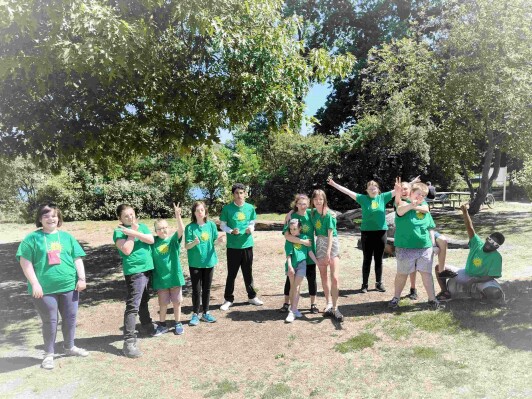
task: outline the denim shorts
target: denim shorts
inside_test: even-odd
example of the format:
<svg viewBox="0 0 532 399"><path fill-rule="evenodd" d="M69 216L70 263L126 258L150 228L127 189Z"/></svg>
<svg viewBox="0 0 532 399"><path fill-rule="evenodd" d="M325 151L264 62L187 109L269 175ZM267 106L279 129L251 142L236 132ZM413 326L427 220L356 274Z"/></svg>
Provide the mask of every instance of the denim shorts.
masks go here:
<svg viewBox="0 0 532 399"><path fill-rule="evenodd" d="M305 277L306 275L307 266L306 264L306 260L302 260L304 261L299 262L295 268L294 266L295 276ZM286 274L288 277L288 272Z"/></svg>

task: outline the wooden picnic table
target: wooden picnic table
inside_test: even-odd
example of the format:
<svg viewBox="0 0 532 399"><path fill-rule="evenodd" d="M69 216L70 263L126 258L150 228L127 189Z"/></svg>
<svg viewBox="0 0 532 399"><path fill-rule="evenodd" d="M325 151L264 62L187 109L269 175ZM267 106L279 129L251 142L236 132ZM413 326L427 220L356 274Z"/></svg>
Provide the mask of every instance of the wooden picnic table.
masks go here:
<svg viewBox="0 0 532 399"><path fill-rule="evenodd" d="M427 200L428 203L434 205L441 202L443 208L447 202L450 206L454 208L458 208L461 204L467 202L470 197L470 192L450 191L452 192L436 192L436 197L432 200Z"/></svg>

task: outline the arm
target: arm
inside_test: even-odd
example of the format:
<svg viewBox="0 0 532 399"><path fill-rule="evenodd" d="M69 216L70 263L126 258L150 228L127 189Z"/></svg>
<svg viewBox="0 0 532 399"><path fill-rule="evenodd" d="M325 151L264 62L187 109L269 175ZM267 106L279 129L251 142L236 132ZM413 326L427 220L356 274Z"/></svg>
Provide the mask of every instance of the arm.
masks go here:
<svg viewBox="0 0 532 399"><path fill-rule="evenodd" d="M395 193L401 193L401 178L399 177L397 177L395 183L394 188L392 191L392 195L394 198L396 208L400 206L401 202L401 196L399 195L395 195Z"/></svg>
<svg viewBox="0 0 532 399"><path fill-rule="evenodd" d="M194 241L189 242L185 244L185 249L187 249L187 250L191 249L200 243L200 241L198 237L196 235Z"/></svg>
<svg viewBox="0 0 532 399"><path fill-rule="evenodd" d="M463 204L460 209L462 210L462 214L469 239L473 238L476 233L475 232L472 221L469 215L468 210L468 206L467 204Z"/></svg>
<svg viewBox="0 0 532 399"><path fill-rule="evenodd" d="M338 184L331 178L330 177L327 181L327 183L339 191L349 196L356 201L356 199L357 193L354 192Z"/></svg>
<svg viewBox="0 0 532 399"><path fill-rule="evenodd" d="M304 245L308 247L311 246L311 242L309 239L305 240L301 239L298 237L291 235L291 233L287 230L284 234L285 239L290 242L295 244L299 244Z"/></svg>
<svg viewBox="0 0 532 399"><path fill-rule="evenodd" d="M252 234L254 232L255 228L255 220L251 220L245 232L248 234Z"/></svg>
<svg viewBox="0 0 532 399"><path fill-rule="evenodd" d="M313 251L309 251L309 253L308 253L310 258L316 263L314 264L318 264L318 263L317 259Z"/></svg>
<svg viewBox="0 0 532 399"><path fill-rule="evenodd" d="M333 232L333 229L328 229L328 237L327 256L327 263L331 262L330 261L330 257L332 248Z"/></svg>
<svg viewBox="0 0 532 399"><path fill-rule="evenodd" d="M84 264L82 258L76 258L74 261L75 266L77 273L78 280L76 286L76 291L80 292L86 289L86 278Z"/></svg>
<svg viewBox="0 0 532 399"><path fill-rule="evenodd" d="M178 238L180 238L183 236L184 230L185 227L181 217L181 213L182 209L180 208L180 204L179 202L176 206L175 202L173 205L176 219L177 223L177 228Z"/></svg>
<svg viewBox="0 0 532 399"><path fill-rule="evenodd" d="M412 203L400 202L400 204L401 205L397 206L397 214L398 216L402 216L408 212L409 211L415 209L417 210L417 202L413 201Z"/></svg>
<svg viewBox="0 0 532 399"><path fill-rule="evenodd" d="M288 273L291 277L292 276L295 274L295 270L293 268L291 260L291 256L289 255L288 254L286 259L287 263Z"/></svg>
<svg viewBox="0 0 532 399"><path fill-rule="evenodd" d="M398 178L396 178L396 182L393 190L392 191L392 197L396 196L395 195L395 193L399 193L402 191L401 188L401 181L400 177ZM410 183L411 184L413 184L421 181L420 178L419 174L418 176L413 179ZM397 186L397 181L399 181L399 186ZM398 179L400 180L397 180Z"/></svg>
<svg viewBox="0 0 532 399"><path fill-rule="evenodd" d="M237 235L239 234L239 230L237 229L232 229L229 227L228 227L226 222L224 221L220 221L220 227L222 231L227 233L228 234L233 234Z"/></svg>
<svg viewBox="0 0 532 399"><path fill-rule="evenodd" d="M134 246L134 239L133 237L129 237L126 239L119 239L115 242L117 247L124 255L129 256L133 250Z"/></svg>
<svg viewBox="0 0 532 399"><path fill-rule="evenodd" d="M118 228L128 236L128 241L130 237L131 238L137 238L141 241L145 243L150 245L154 243L154 238L152 234L150 233L143 233L139 231L138 232L139 224L135 223L129 228L119 225Z"/></svg>
<svg viewBox="0 0 532 399"><path fill-rule="evenodd" d="M425 213L429 213L429 209L428 204L424 205L419 205L414 209L418 212Z"/></svg>
<svg viewBox="0 0 532 399"><path fill-rule="evenodd" d="M20 264L24 274L30 284L32 288L33 296L35 298L43 298L43 291L41 286L37 278L32 262L31 262L23 257L20 257Z"/></svg>

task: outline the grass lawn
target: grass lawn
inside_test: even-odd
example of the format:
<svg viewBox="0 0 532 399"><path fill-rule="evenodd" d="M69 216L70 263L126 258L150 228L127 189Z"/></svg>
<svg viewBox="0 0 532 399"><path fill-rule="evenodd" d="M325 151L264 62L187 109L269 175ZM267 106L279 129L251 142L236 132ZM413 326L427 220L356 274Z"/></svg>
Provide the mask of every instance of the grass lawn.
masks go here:
<svg viewBox="0 0 532 399"><path fill-rule="evenodd" d="M76 345L92 351L87 359L57 357L53 371L40 370L42 350L40 320L26 291L24 278L14 256L20 240L35 227L31 225L0 224L0 398L105 398L109 397L268 398L431 398L435 397L486 398L532 398L532 205L498 203L496 209L484 211L472 218L478 234L483 237L496 230L505 233L506 242L500 250L503 256L503 285L508 303L498 306L467 300L450 302L445 310L434 312L427 310L423 287L418 277L419 301L402 300L398 312L389 312L387 308L395 272L395 258L384 260L384 281L389 290L385 294L372 290L366 294L360 294L362 253L356 249L357 232L341 231L340 310L345 314L345 322L340 324L322 316L310 314L306 283L300 304L304 317L288 325L277 310L283 303L283 237L279 231L255 232L254 265L255 285L265 303L261 308L248 305L241 275L236 279L236 305L227 312L220 312L226 274L225 247L218 248L220 262L215 270L211 301L212 313L219 320L213 324L200 323L196 328L185 325L185 334L177 337L170 333L157 338L140 338L143 357L133 360L120 355L125 291L119 256L110 239L116 222L66 222L63 229L72 233L85 247L88 288L82 295L78 320ZM439 232L465 240L466 235L459 211L437 211L433 213ZM448 263L463 266L468 250L453 250L448 252ZM188 291L183 302L183 319L187 323L191 315L191 299ZM282 221L283 215L260 215L259 221ZM151 316L157 319L157 302L154 297L150 302ZM56 353L62 354L62 333L58 331ZM318 297L318 306L324 308L324 297ZM183 257L184 271L188 274L187 262ZM169 308L168 320L174 319Z"/></svg>

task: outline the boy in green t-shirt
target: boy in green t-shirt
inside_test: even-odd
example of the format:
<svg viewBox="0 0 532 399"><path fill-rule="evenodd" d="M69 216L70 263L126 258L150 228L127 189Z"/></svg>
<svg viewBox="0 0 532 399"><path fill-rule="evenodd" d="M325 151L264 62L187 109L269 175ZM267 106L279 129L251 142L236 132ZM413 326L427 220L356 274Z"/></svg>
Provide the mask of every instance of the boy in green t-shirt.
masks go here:
<svg viewBox="0 0 532 399"><path fill-rule="evenodd" d="M234 301L234 283L241 266L246 289L248 296L248 302L257 306L263 305L263 302L258 298L253 285L252 265L253 263L253 234L256 215L255 210L253 206L245 202L245 187L242 183L237 183L232 186L233 203L228 204L223 207L220 218L220 226L221 230L227 233L227 263L228 271L224 296L225 300L220 309L224 311L228 310L232 305Z"/></svg>
<svg viewBox="0 0 532 399"><path fill-rule="evenodd" d="M461 209L465 225L469 238L469 252L465 268L461 269L449 267L448 268L457 273L455 278L457 283L465 286L466 290L470 292L472 284L479 283L483 283L501 277L502 273L502 255L496 250L504 243L505 239L504 235L498 232L493 233L483 241L476 233L474 229L473 224L468 212L468 204L462 204ZM436 275L441 291L438 295L438 299L443 301L451 299L451 294L447 288L447 280L436 269Z"/></svg>
<svg viewBox="0 0 532 399"><path fill-rule="evenodd" d="M141 353L137 346L135 330L137 313L139 315L143 331L151 335L156 331L150 315L148 307L149 295L148 289L152 271L154 268L150 245L154 243L154 238L147 226L138 222L133 208L126 204L122 204L117 207L116 214L121 223L114 232L113 239L122 259L127 292L126 307L124 314L124 339L123 352L127 357L134 358L140 357Z"/></svg>
<svg viewBox="0 0 532 399"><path fill-rule="evenodd" d="M153 279L152 283L153 289L157 291L159 306L159 323L154 333L154 336L159 336L169 331L166 321L167 308L170 302L173 304L175 323L174 335L179 335L183 334L184 330L181 320L182 286L186 285L179 257L180 255L180 247L184 230L184 224L181 218L181 208L177 205L173 204L177 225L177 231L172 235L169 234L169 229L168 222L163 219L157 219L154 224L155 233L154 242L152 249L152 253L154 264Z"/></svg>

